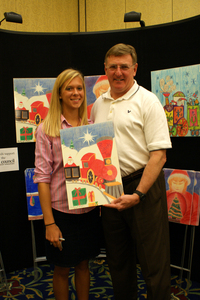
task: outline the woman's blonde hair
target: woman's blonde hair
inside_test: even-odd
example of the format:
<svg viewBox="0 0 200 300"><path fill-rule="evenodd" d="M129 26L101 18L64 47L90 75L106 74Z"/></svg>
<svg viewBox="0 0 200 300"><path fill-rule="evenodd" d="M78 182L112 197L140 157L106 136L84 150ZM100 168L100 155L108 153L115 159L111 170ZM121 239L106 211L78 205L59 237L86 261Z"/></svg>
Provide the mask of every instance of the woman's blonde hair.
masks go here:
<svg viewBox="0 0 200 300"><path fill-rule="evenodd" d="M45 133L46 134L53 137L60 136L61 122L62 106L60 96L60 92L63 85L66 81L68 81L67 85L76 77L78 76L82 80L84 93L84 99L79 109L79 116L81 119L81 125L86 125L88 124L87 115L87 107L86 90L85 85L84 78L81 72L77 70L71 69L67 69L60 73L56 79L53 89L51 97L50 105L48 113L44 121L43 125L43 129Z"/></svg>

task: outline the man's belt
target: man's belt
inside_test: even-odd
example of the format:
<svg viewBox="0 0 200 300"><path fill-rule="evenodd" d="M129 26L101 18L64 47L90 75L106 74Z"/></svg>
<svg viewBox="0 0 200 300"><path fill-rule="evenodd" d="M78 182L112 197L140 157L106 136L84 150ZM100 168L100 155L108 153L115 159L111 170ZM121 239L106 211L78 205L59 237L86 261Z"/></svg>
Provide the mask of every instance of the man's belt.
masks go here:
<svg viewBox="0 0 200 300"><path fill-rule="evenodd" d="M144 168L142 168L132 173L131 174L124 177L122 177L122 182L125 183L132 181L135 179L136 179L141 177L144 170Z"/></svg>

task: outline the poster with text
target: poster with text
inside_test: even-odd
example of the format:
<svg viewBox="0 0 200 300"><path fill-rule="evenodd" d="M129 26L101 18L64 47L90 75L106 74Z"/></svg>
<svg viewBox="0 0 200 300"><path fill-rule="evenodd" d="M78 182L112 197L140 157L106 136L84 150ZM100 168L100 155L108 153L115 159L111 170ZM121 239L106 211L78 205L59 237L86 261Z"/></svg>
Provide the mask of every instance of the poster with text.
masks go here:
<svg viewBox="0 0 200 300"><path fill-rule="evenodd" d="M0 148L0 172L3 172L18 171L19 169L18 152L18 148L12 147L14 148Z"/></svg>

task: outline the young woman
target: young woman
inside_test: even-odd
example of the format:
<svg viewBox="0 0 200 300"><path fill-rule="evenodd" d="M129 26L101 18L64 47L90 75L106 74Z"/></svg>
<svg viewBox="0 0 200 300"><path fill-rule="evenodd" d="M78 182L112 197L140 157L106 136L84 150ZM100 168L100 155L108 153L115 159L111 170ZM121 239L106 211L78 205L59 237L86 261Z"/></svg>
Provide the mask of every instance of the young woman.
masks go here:
<svg viewBox="0 0 200 300"><path fill-rule="evenodd" d="M56 300L64 300L68 299L68 278L70 267L75 267L75 280L77 296L79 300L88 300L89 296L90 278L88 263L89 259L99 254L99 207L69 210L66 192L64 172L61 148L60 133L60 129L84 125L88 124L87 115L86 93L84 79L82 75L79 71L71 69L67 69L60 74L56 80L53 88L49 110L44 122L38 126L36 134L35 163L35 177L34 182L38 184L38 188L41 206L43 213L46 232L46 252L47 260L55 265L53 280L54 293Z"/></svg>

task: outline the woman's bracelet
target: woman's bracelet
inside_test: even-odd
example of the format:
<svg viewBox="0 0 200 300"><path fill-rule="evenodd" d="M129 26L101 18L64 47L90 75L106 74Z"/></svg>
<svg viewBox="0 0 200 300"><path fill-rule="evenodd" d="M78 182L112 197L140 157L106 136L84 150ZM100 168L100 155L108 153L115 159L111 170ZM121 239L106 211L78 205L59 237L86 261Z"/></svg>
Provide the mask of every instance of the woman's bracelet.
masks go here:
<svg viewBox="0 0 200 300"><path fill-rule="evenodd" d="M45 227L55 224L55 222L49 224L45 224Z"/></svg>

